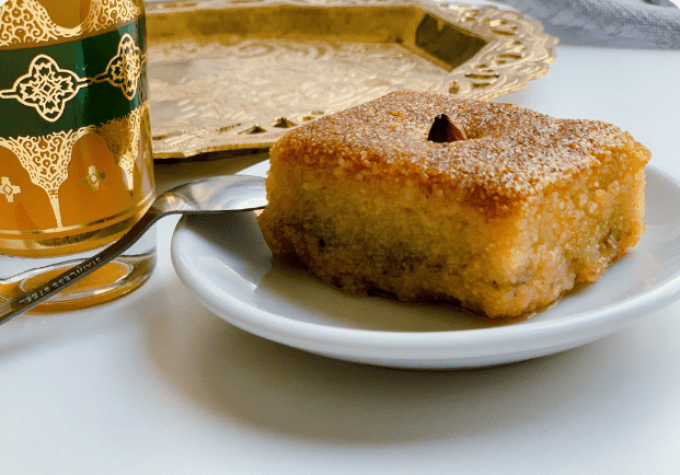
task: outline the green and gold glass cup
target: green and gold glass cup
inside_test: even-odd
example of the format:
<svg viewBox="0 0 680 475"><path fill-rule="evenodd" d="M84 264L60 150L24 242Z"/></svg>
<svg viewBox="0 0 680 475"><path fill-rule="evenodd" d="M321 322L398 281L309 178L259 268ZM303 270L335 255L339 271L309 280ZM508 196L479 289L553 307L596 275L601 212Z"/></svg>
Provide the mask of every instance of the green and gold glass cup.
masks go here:
<svg viewBox="0 0 680 475"><path fill-rule="evenodd" d="M144 0L8 0L0 1L0 299L7 299L37 286L123 235L149 207L154 198L153 164L151 152ZM124 255L36 309L46 311L57 311L84 307L112 300L132 291L148 279L155 263L155 233L150 233Z"/></svg>

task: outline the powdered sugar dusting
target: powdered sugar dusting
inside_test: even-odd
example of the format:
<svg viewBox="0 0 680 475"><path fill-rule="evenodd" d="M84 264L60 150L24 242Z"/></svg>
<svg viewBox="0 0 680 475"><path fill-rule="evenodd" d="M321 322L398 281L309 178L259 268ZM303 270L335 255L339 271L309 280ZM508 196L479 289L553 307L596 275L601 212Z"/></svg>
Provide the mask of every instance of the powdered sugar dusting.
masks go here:
<svg viewBox="0 0 680 475"><path fill-rule="evenodd" d="M318 167L343 167L352 173L379 173L386 175L418 177L424 182L476 190L489 197L493 196L511 200L522 199L540 192L550 185L566 183L576 174L601 165L603 160L617 159L617 150L633 147L635 143L631 136L613 125L599 121L556 119L515 105L464 100L429 92L403 91L389 94L379 99L318 120L288 133L273 147L272 156L281 148ZM464 130L469 139L447 143L437 143L426 140L434 117L445 113Z"/></svg>

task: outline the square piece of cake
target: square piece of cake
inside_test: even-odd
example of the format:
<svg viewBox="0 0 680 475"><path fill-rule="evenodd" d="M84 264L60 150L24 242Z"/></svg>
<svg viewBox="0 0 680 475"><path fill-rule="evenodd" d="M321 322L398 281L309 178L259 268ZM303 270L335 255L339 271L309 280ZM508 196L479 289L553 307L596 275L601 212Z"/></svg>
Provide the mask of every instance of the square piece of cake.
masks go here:
<svg viewBox="0 0 680 475"><path fill-rule="evenodd" d="M290 131L271 149L271 166L266 183L269 204L258 219L262 233L276 260L300 262L320 279L358 295L377 288L407 302L428 299L452 301L493 318L514 318L548 305L579 282L597 281L610 264L635 245L644 231L644 167L651 155L647 149L614 125L597 121L557 119L509 104L462 100L436 93L403 91L320 119ZM436 116L446 115L450 120L448 140L431 129Z"/></svg>

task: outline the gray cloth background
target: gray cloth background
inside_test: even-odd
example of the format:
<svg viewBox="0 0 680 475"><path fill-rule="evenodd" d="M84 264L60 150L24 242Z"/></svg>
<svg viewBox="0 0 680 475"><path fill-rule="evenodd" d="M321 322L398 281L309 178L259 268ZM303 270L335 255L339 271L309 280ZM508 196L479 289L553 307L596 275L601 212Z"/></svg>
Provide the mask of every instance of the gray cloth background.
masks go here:
<svg viewBox="0 0 680 475"><path fill-rule="evenodd" d="M562 44L575 44L601 46L648 48L680 49L680 8L672 0L496 0L542 22L547 33L560 38Z"/></svg>

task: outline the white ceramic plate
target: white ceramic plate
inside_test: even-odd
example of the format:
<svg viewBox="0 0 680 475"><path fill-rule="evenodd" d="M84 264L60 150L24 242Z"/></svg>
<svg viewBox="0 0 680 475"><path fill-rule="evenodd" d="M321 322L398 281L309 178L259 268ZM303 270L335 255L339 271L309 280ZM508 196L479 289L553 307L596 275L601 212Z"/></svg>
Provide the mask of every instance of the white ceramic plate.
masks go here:
<svg viewBox="0 0 680 475"><path fill-rule="evenodd" d="M598 282L568 295L557 304L529 319L509 324L493 324L448 305L411 305L376 296L358 298L345 295L336 289L321 283L303 271L273 262L252 212L217 218L182 218L172 239L172 258L177 273L183 282L207 308L235 326L262 337L314 353L351 361L392 367L434 369L481 367L519 361L570 349L608 335L673 301L680 290L680 183L648 166L647 180L646 233L633 251L612 266ZM246 171L252 174L265 174L266 163Z"/></svg>

